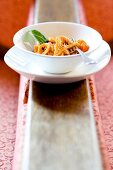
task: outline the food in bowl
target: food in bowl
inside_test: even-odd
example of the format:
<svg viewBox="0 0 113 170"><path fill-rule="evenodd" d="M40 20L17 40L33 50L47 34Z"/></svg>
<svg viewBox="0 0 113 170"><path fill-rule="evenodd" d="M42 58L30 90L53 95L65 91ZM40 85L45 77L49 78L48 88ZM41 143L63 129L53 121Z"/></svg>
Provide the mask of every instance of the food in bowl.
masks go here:
<svg viewBox="0 0 113 170"><path fill-rule="evenodd" d="M78 52L77 48L78 48L84 52L88 51L89 50L89 46L85 41L81 39L77 40L76 41L71 38L71 39L65 36L59 36L46 38L42 33L37 30L32 30L28 32L28 33L33 35L37 42L34 46L33 50L35 53L47 55L54 56L60 56L69 55L78 54Z"/></svg>
<svg viewBox="0 0 113 170"><path fill-rule="evenodd" d="M36 42L28 36L27 38L26 33L30 31L35 30L39 31L43 35L49 39L49 37L58 37L63 35L63 36L67 37L72 40L71 38L72 38L77 41L82 40L86 42L89 47L89 48L85 53L87 57L90 55L101 45L102 41L102 36L95 30L90 27L81 24L68 22L43 22L45 23L40 23L28 26L23 28L17 32L14 36L13 40L16 47L22 52L23 52L23 56L27 62L28 59L31 63L31 67L35 68L35 72L38 72L38 67L39 67L44 71L51 73L60 74L70 72L78 67L83 61L83 60L80 55L81 54L78 54L55 56L36 53L34 51L34 47L36 44ZM27 47L23 42L25 41L30 42L30 48L28 44L27 43ZM48 43L46 41L46 39L44 43ZM42 40L40 37L40 41Z"/></svg>

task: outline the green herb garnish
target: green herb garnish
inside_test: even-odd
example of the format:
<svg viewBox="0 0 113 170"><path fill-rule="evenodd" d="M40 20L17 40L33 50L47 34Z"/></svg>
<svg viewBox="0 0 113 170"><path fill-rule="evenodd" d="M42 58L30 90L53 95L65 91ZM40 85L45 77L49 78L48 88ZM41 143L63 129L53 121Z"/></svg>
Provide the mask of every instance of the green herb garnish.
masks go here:
<svg viewBox="0 0 113 170"><path fill-rule="evenodd" d="M48 39L42 34L38 31L36 30L31 30L30 32L32 33L35 38L40 44L48 42Z"/></svg>

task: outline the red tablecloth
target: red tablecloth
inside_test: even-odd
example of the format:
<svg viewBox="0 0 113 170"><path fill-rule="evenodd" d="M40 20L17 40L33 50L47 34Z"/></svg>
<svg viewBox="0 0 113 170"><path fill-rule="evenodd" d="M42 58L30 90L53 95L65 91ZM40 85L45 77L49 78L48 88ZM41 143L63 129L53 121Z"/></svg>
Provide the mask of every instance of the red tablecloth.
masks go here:
<svg viewBox="0 0 113 170"><path fill-rule="evenodd" d="M18 86L19 82L19 75L8 67L3 61L0 61L0 170L12 170L12 165L14 149L15 145L16 131L17 111L18 99L18 90L19 90Z"/></svg>
<svg viewBox="0 0 113 170"><path fill-rule="evenodd" d="M2 70L0 76L0 94L1 98L0 103L0 108L1 106L2 110L0 113L0 170L12 170L12 161L13 163L13 170L20 170L21 161L22 157L22 153L24 134L25 123L27 104L23 104L23 100L24 98L24 102L28 100L25 96L26 83L29 83L27 79L21 76L20 79L19 97L18 106L18 113L16 116L17 108L18 88L19 78L17 74L6 66L3 62L3 61L0 62L1 70ZM104 161L105 170L108 170L113 169L112 165L113 151L112 149L109 150L110 147L111 149L112 143L112 128L108 129L110 136L111 137L107 138L107 131L103 131L103 126L105 130L108 126L108 120L106 124L106 121L102 122L101 115L99 111L99 109L97 101L95 85L94 77L92 76L89 80L91 92L92 101L95 117L97 127L97 131L99 135L100 145L102 153L103 163ZM86 24L86 19L84 15L83 8L80 0L79 6L81 13L81 19L82 23ZM30 17L29 23L31 23L33 18L31 14ZM112 123L109 119L109 124L112 125ZM15 130L16 132L16 143L15 140ZM109 70L109 65L107 66L108 70ZM107 140L107 146L106 143L106 138ZM107 149L108 145L109 147L108 150ZM13 154L14 152L14 156L13 158Z"/></svg>

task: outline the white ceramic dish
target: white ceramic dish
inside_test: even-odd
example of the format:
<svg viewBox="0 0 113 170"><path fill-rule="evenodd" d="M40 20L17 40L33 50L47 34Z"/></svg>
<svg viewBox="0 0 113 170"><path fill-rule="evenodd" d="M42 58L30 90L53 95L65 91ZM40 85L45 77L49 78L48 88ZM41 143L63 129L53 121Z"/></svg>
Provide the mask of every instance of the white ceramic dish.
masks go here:
<svg viewBox="0 0 113 170"><path fill-rule="evenodd" d="M104 41L103 41L100 47L91 54L90 57L97 60L98 62L98 64L94 65L86 65L82 62L78 67L75 67L75 68L72 72L64 74L50 74L43 71L40 67L36 67L33 62L30 63L26 65L20 65L15 59L16 59L16 55L21 56L23 52L16 48L15 46L10 49L6 54L4 58L6 64L18 73L28 78L39 82L48 83L69 83L74 82L85 79L87 77L101 70L102 69L109 63L111 55L111 51L109 45ZM13 57L14 59L14 60L10 59ZM12 55L13 52L13 56ZM36 71L37 69L37 73Z"/></svg>
<svg viewBox="0 0 113 170"><path fill-rule="evenodd" d="M50 73L66 73L71 71L82 62L82 60L80 56L80 54L75 55L61 56L49 56L35 53L26 49L26 47L23 42L25 38L27 32L34 29L39 31L47 37L63 35L76 40L81 39L85 40L90 47L90 49L86 52L85 53L86 55L90 55L95 49L99 47L102 42L102 36L95 30L87 26L81 24L66 22L48 22L44 23L41 23L29 26L26 27L20 30L14 35L14 39L13 39L15 46L19 49L24 52L23 57L24 55L26 62L28 58L32 60L33 60L34 64L40 65L40 66L42 69L43 70ZM26 57L27 55L27 59Z"/></svg>

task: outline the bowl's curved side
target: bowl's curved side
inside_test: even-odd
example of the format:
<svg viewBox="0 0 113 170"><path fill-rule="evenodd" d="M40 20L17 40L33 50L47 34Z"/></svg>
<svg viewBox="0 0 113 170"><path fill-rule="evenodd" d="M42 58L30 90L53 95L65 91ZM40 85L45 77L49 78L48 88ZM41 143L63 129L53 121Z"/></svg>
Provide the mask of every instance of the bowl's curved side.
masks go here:
<svg viewBox="0 0 113 170"><path fill-rule="evenodd" d="M60 74L70 72L76 67L82 63L83 61L81 57L77 56L65 57L66 58L61 57L49 58L51 57L47 58L49 57L43 57L39 55L36 55L38 56L32 54L31 56L31 54L29 55L28 56L26 52L25 57L27 61L27 58L30 58L30 62L34 64L30 64L35 68L35 71L37 67L39 67L43 70L49 73L59 74L60 72Z"/></svg>

